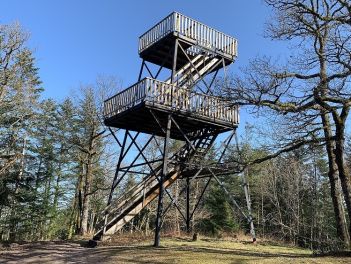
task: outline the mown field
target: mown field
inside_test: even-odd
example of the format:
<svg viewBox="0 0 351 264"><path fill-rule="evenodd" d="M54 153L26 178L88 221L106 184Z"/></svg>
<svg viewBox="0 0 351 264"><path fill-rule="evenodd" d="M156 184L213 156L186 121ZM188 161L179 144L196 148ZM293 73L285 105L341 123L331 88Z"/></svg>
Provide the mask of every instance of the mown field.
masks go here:
<svg viewBox="0 0 351 264"><path fill-rule="evenodd" d="M116 242L112 244L101 245L96 248L89 248L83 247L79 242L40 242L14 245L0 249L0 263L97 263L136 263L140 264L147 263L190 263L195 264L199 263L233 264L256 263L329 263L333 264L340 263L351 263L351 257L314 256L310 250L293 247L277 245L267 242L262 242L255 245L248 242L237 242L222 240L204 239L194 242L181 238L166 238L162 240L162 247L158 248L154 248L151 241L136 242L132 244L126 245Z"/></svg>

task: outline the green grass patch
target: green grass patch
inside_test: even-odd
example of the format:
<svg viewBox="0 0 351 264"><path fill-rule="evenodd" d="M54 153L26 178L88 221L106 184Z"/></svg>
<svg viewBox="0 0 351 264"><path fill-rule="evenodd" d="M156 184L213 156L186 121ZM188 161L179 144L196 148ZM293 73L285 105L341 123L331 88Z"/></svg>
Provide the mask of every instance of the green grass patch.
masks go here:
<svg viewBox="0 0 351 264"><path fill-rule="evenodd" d="M211 239L202 239L195 242L185 238L162 238L161 247L157 248L152 247L152 240L140 242L127 246L113 246L111 245L97 248L95 254L100 254L98 250L102 250L102 254L108 254L101 257L108 263L180 263L205 264L214 263L218 264L251 263L329 263L333 264L340 263L351 263L351 258L326 256L322 257L314 256L312 251L296 247L277 245L271 245L270 243L256 244L255 245L249 242L242 242Z"/></svg>

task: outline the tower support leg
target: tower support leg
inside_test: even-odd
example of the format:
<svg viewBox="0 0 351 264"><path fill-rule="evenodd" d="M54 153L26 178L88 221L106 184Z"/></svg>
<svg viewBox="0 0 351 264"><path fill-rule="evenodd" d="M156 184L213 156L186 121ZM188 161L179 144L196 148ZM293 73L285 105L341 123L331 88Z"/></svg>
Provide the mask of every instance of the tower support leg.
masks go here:
<svg viewBox="0 0 351 264"><path fill-rule="evenodd" d="M186 182L186 231L189 235L191 231L190 223L191 219L190 208L190 179L191 178L187 177Z"/></svg>
<svg viewBox="0 0 351 264"><path fill-rule="evenodd" d="M249 189L245 173L242 173L243 182L243 186L246 200L247 206L248 216L248 220L250 228L250 232L253 240L253 243L256 243L256 236L255 231L252 214L251 204L251 200L249 192Z"/></svg>
<svg viewBox="0 0 351 264"><path fill-rule="evenodd" d="M155 234L154 246L159 248L160 242L160 231L162 222L161 220L163 213L163 202L164 184L163 186L165 176L167 173L168 158L169 142L170 137L171 121L171 115L168 115L168 117L166 135L164 142L163 161L162 172L160 176L159 183L159 197L157 210Z"/></svg>

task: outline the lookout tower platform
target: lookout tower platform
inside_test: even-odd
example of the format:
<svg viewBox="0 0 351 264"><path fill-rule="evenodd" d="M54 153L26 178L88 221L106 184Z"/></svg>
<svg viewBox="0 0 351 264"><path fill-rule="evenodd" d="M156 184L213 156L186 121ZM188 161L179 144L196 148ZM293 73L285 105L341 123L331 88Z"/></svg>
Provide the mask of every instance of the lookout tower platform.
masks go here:
<svg viewBox="0 0 351 264"><path fill-rule="evenodd" d="M216 175L227 175L234 172L235 168L231 168L223 164L223 157L239 123L239 115L238 106L220 96L214 87L219 70L223 69L223 79L225 84L226 67L237 58L237 43L236 39L177 12L173 12L150 29L139 38L139 52L142 62L137 82L124 90L104 101L104 122L107 126L118 128L116 133L110 129L120 148L116 169L105 211L98 218L94 240L105 239L120 230L158 196L158 204L155 222L155 246L159 245L162 219L171 206L175 206L185 221L185 230L190 233L193 216L212 178L229 194L220 180ZM185 210L179 206L168 190L175 181L186 180L185 187L176 195L186 194ZM128 190L124 190L120 196L116 195L115 189L130 175L134 175L138 182ZM203 181L202 190L193 207L190 206L191 194L195 182ZM215 151L213 147L219 134L229 131L228 136ZM240 211L248 221L254 238L254 230L249 206L247 215L240 208ZM167 194L171 202L164 208L163 194ZM248 186L244 181L243 187L249 205ZM170 139L178 140L170 151ZM240 207L233 197L231 199L233 206Z"/></svg>
<svg viewBox="0 0 351 264"><path fill-rule="evenodd" d="M199 82L203 82L205 76L217 71L233 62L237 56L237 40L227 35L179 13L174 12L139 37L139 54L143 61L142 68L146 65L145 62L150 62L159 66L160 70L164 68L171 70L169 78L165 80L157 80L157 75L138 80L135 84L106 100L104 104L105 125L156 135L164 136L163 131L159 129L166 126L168 113L172 113L174 119L182 124L183 132L189 137L197 131L206 128L219 133L231 130L238 126L239 120L238 107L220 97L212 95L211 88L212 83L205 86L206 90L198 91L194 89ZM176 139L184 139L184 135L174 126L171 130L170 137Z"/></svg>

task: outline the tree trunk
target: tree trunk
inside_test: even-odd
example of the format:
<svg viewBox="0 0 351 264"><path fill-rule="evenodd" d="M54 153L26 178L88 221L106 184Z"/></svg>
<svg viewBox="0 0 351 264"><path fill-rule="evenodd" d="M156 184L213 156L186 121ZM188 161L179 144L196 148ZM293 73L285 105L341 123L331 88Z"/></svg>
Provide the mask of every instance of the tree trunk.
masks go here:
<svg viewBox="0 0 351 264"><path fill-rule="evenodd" d="M82 208L82 214L81 227L80 234L83 235L87 235L88 233L88 229L89 215L91 190L92 178L92 173L93 153L95 137L95 129L92 129L90 136L88 154L87 156L85 176L84 191L84 196Z"/></svg>
<svg viewBox="0 0 351 264"><path fill-rule="evenodd" d="M338 171L338 166L336 162L336 159L334 151L335 145L333 141L329 139L332 135L331 127L329 117L325 112L321 114L322 119L325 137L327 138L326 147L327 154L328 158L328 164L329 168L328 172L328 176L330 184L331 195L335 217L337 232L337 236L344 242L346 246L350 246L350 240L349 233L347 229L347 225L345 219L342 194L339 185L340 185Z"/></svg>
<svg viewBox="0 0 351 264"><path fill-rule="evenodd" d="M89 215L90 203L90 199L91 181L92 176L91 169L91 158L89 154L89 158L86 170L85 180L84 195L82 207L82 212L81 227L80 234L85 236L88 232L88 223Z"/></svg>
<svg viewBox="0 0 351 264"><path fill-rule="evenodd" d="M351 192L350 175L345 163L344 157L345 155L344 149L345 139L344 131L345 129L343 120L341 123L336 123L336 130L335 151L336 163L338 168L340 181L346 204L348 215L350 219L351 216ZM351 221L349 224L349 235L351 232ZM350 240L349 242L348 246L349 244L350 246Z"/></svg>

